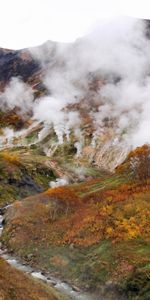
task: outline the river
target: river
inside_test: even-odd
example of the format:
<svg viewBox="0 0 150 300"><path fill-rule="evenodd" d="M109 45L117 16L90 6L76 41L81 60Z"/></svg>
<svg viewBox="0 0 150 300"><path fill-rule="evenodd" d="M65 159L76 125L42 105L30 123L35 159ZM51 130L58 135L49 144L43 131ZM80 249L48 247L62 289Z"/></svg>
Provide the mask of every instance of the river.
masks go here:
<svg viewBox="0 0 150 300"><path fill-rule="evenodd" d="M51 285L60 292L74 300L95 300L97 299L95 297L88 294L82 291L78 290L78 288L70 286L69 284L58 279L52 276L47 276L45 275L39 270L34 269L29 265L22 263L19 259L12 256L7 252L7 249L3 249L1 244L0 247L0 256L7 261L10 265L23 272L29 274L33 277L38 279L46 283ZM3 222L4 218L2 214L2 212L0 215L0 236L2 235L3 227ZM7 210L6 209L10 206L9 205L0 210L1 212ZM98 300L104 300L99 298Z"/></svg>

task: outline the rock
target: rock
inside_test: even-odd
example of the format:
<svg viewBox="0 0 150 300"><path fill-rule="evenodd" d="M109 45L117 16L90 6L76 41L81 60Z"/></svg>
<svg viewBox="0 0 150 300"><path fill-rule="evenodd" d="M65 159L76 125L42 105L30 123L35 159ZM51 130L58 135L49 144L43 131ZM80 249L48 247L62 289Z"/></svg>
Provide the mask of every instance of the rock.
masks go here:
<svg viewBox="0 0 150 300"><path fill-rule="evenodd" d="M69 246L69 249L72 250L74 249L74 244L72 242Z"/></svg>
<svg viewBox="0 0 150 300"><path fill-rule="evenodd" d="M10 254L13 254L14 252L15 251L11 248L9 251Z"/></svg>
<svg viewBox="0 0 150 300"><path fill-rule="evenodd" d="M112 286L113 285L113 281L109 280L104 284L107 286Z"/></svg>
<svg viewBox="0 0 150 300"><path fill-rule="evenodd" d="M58 283L49 277L47 279L51 285L55 286L55 285Z"/></svg>
<svg viewBox="0 0 150 300"><path fill-rule="evenodd" d="M31 253L27 255L27 259L29 260L33 258L35 256Z"/></svg>
<svg viewBox="0 0 150 300"><path fill-rule="evenodd" d="M72 288L72 290L77 292L81 292L81 290L77 287L73 285Z"/></svg>
<svg viewBox="0 0 150 300"><path fill-rule="evenodd" d="M90 285L86 284L85 287L86 290L89 290L90 289Z"/></svg>
<svg viewBox="0 0 150 300"><path fill-rule="evenodd" d="M46 275L45 271L41 271L41 273L43 276L47 276Z"/></svg>

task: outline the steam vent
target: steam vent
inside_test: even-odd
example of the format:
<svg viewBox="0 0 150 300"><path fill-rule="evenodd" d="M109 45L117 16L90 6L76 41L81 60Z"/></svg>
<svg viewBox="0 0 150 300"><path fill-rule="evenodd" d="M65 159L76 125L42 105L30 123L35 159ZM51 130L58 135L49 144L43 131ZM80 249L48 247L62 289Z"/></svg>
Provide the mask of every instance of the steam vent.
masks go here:
<svg viewBox="0 0 150 300"><path fill-rule="evenodd" d="M41 45L15 50L0 48L0 238L0 300L150 300L150 123L150 20L119 17L99 24L86 34L67 42L49 40ZM28 18L21 22L29 22Z"/></svg>

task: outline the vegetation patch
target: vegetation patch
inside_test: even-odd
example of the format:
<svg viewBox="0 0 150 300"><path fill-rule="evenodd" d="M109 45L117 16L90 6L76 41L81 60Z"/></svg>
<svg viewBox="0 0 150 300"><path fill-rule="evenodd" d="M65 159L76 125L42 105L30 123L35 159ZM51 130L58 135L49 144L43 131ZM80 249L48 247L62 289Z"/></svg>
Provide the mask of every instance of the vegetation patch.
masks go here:
<svg viewBox="0 0 150 300"><path fill-rule="evenodd" d="M44 284L37 280L33 279L32 278L13 268L6 262L1 258L0 259L0 299L5 300L59 300L69 300L69 298L62 296L51 287L45 284Z"/></svg>
<svg viewBox="0 0 150 300"><path fill-rule="evenodd" d="M6 223L2 238L3 241L10 250L19 256L24 260L47 272L52 272L56 275L72 283L92 291L101 290L104 285L110 285L115 286L130 299L138 300L148 299L149 295L149 278L150 254L150 233L149 229L150 219L150 189L148 173L141 184L139 178L134 178L130 171L127 177L127 171L123 167L122 171L117 169L115 174L110 175L105 174L99 178L89 179L83 183L49 189L34 196L27 197L21 201L16 201L6 214ZM130 158L124 164L130 164ZM133 291L133 285L136 285L136 291ZM139 280L135 281L136 273ZM26 161L30 166L30 160ZM136 164L137 169L140 164Z"/></svg>
<svg viewBox="0 0 150 300"><path fill-rule="evenodd" d="M35 150L30 150L24 149L16 149L4 151L0 151L0 207L4 206L15 201L36 193L46 189L49 187L49 182L56 178L54 173L50 167L46 166L45 162L47 161L47 158L42 155L37 154Z"/></svg>

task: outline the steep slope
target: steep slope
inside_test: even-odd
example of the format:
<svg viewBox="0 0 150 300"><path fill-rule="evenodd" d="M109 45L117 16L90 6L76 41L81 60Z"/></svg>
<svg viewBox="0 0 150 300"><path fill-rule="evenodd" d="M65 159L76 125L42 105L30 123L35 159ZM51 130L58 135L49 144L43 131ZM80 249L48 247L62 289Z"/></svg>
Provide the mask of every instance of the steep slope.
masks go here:
<svg viewBox="0 0 150 300"><path fill-rule="evenodd" d="M23 148L21 149L13 149L13 151L9 150L0 152L0 206L1 208L9 204L18 199L20 199L33 194L43 191L49 187L49 183L51 180L55 180L56 176L51 167L46 163L49 161L47 157L42 155L38 150L34 149L29 149Z"/></svg>
<svg viewBox="0 0 150 300"><path fill-rule="evenodd" d="M9 264L5 262L1 257L0 260L0 298L3 300L13 300L11 299L18 300L66 300L68 299L62 296L52 288L47 286L47 285L42 284L37 280L32 279L28 276L26 276L20 272L9 266Z"/></svg>
<svg viewBox="0 0 150 300"><path fill-rule="evenodd" d="M77 184L66 187L58 187L32 197L27 198L20 202L15 202L12 208L9 209L6 218L6 225L3 237L3 241L11 251L19 256L24 260L31 263L46 272L52 271L70 282L80 286L110 299L112 293L116 299L121 299L124 292L129 299L148 299L150 284L149 278L150 252L150 234L149 230L150 214L150 195L149 174L148 172L150 164L150 151L148 146L144 146L131 153L125 163L117 168L117 173L112 176L105 175L103 178L89 181L85 183ZM117 296L117 290L122 293ZM145 156L147 169L145 168ZM135 173L139 174L136 179Z"/></svg>
<svg viewBox="0 0 150 300"><path fill-rule="evenodd" d="M5 226L2 237L3 247L7 247L10 253L46 273L50 272L74 285L87 290L99 299L99 297L109 300L148 300L150 296L150 230L150 149L148 145L150 138L149 104L150 86L150 54L149 22L128 22L127 27L120 23L118 29L112 24L71 44L63 44L49 41L38 47L16 51L0 49L0 203L3 213L5 205L12 203L5 216ZM1 265L5 280L9 267L1 260ZM12 285L17 298L17 286L10 277L8 285ZM10 273L18 278L18 274L11 269ZM23 286L32 284L23 279ZM7 295L1 286L3 299Z"/></svg>

